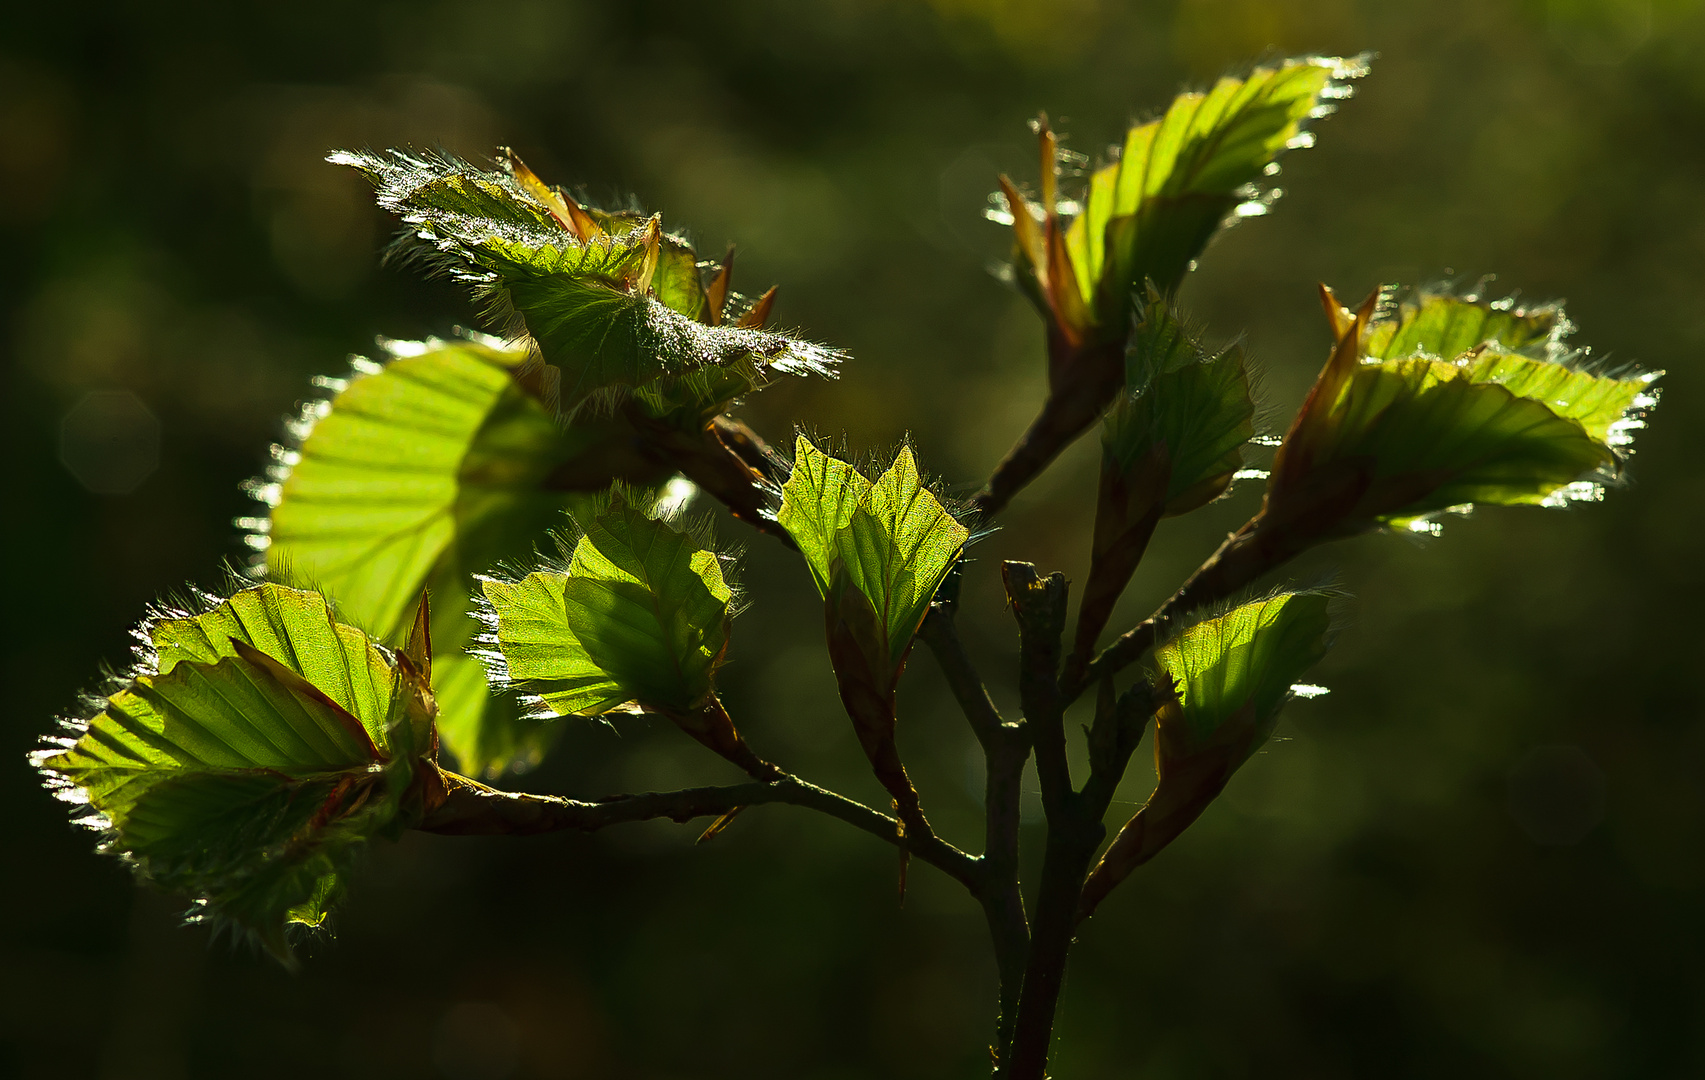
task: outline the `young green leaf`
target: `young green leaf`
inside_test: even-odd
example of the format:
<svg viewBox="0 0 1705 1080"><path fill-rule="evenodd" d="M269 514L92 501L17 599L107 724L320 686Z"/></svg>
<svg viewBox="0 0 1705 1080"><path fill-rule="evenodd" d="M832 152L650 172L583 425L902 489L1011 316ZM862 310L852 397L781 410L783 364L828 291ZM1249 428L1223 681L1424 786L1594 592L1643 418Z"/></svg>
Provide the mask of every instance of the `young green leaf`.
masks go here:
<svg viewBox="0 0 1705 1080"><path fill-rule="evenodd" d="M1520 397L1501 385L1475 381L1473 371L1440 361L1416 359L1385 362L1356 370L1332 406L1329 432L1319 445L1319 465L1353 464L1368 482L1354 509L1353 516L1394 525L1462 504L1542 504L1552 494L1599 468L1614 466L1614 454L1575 421L1530 398Z"/></svg>
<svg viewBox="0 0 1705 1080"><path fill-rule="evenodd" d="M798 544L821 592L828 598L838 574L870 603L881 631L880 650L891 667L903 664L905 653L936 591L958 557L970 534L923 485L910 449L902 448L889 469L873 484L850 465L830 457L801 435L797 440L794 470L783 488L783 503L776 517Z"/></svg>
<svg viewBox="0 0 1705 1080"><path fill-rule="evenodd" d="M1657 392L1651 385L1663 372L1647 372L1619 377L1598 374L1563 364L1505 353L1491 347L1457 362L1473 381L1498 384L1517 396L1542 402L1556 414L1578 422L1592 438L1614 449L1632 443L1632 432L1643 425L1642 414L1657 402Z"/></svg>
<svg viewBox="0 0 1705 1080"><path fill-rule="evenodd" d="M731 325L725 316L726 282L713 304L690 244L663 233L659 219L595 211L544 185L510 154L502 171L482 170L454 158L392 151L385 155L339 152L329 160L357 168L376 183L380 205L398 214L414 231L402 246L476 288L503 333L529 336L546 361L562 369L563 404L570 409L594 398L609 405L640 388L653 388L656 400L671 401L684 395L708 420L738 394L759 388L773 374L831 374L840 356L831 350L760 328L769 306L761 301ZM684 379L684 386L656 385Z"/></svg>
<svg viewBox="0 0 1705 1080"><path fill-rule="evenodd" d="M1457 361L1430 359L1423 343L1411 358L1364 361L1362 344L1377 300L1371 296L1355 314L1343 309L1328 290L1322 290L1336 340L1332 354L1276 458L1262 517L1265 528L1306 531L1316 539L1352 534L1380 524L1427 529L1427 516L1464 504L1551 504L1574 490L1584 476L1621 467L1612 440L1622 441L1637 419L1629 413L1650 403L1649 378L1618 379L1595 375L1554 362L1500 351L1497 345L1478 343ZM1449 345L1480 335L1477 330L1433 338Z"/></svg>
<svg viewBox="0 0 1705 1080"><path fill-rule="evenodd" d="M517 716L510 702L490 700L480 665L465 653L479 626L468 614L472 574L529 553L535 538L560 521L563 510L587 510L613 477L650 485L663 483L671 469L636 452L633 434L618 417L580 417L565 429L521 380L526 356L492 341L389 342L383 367L359 361L350 380L329 381L335 397L309 405L293 429L299 448L278 450L270 477L253 489L271 511L251 538L274 576L317 585L335 598L343 612L389 645L401 646L422 590L432 593L441 730L447 747L469 772L494 772L516 761L536 762L554 730Z"/></svg>
<svg viewBox="0 0 1705 1080"><path fill-rule="evenodd" d="M1078 213L1065 225L1060 208L1049 194L1058 165L1053 135L1042 126L1044 199L1038 208L1018 196L1009 181L1003 187L1015 229L1019 269L1053 319L1073 336L1124 335L1133 301L1149 282L1170 295L1213 234L1229 222L1263 213L1275 192L1263 194L1253 186L1276 172L1275 160L1287 149L1311 145L1304 122L1332 111L1334 101L1350 95L1349 81L1366 74L1366 59L1309 57L1256 68L1244 78L1222 78L1210 92L1180 94L1160 119L1130 129L1116 161L1093 172Z"/></svg>
<svg viewBox="0 0 1705 1080"><path fill-rule="evenodd" d="M1160 685L1172 687L1156 716L1157 786L1143 807L1124 825L1085 884L1081 910L1090 913L1112 888L1178 837L1217 798L1235 771L1268 739L1294 682L1326 654L1329 625L1328 598L1318 593L1292 593L1253 602L1190 627L1155 651Z"/></svg>
<svg viewBox="0 0 1705 1080"><path fill-rule="evenodd" d="M1363 337L1362 355L1378 359L1401 359L1419 356L1452 361L1467 370L1472 381L1498 383L1517 396L1541 401L1559 415L1578 421L1594 439L1616 448L1632 441L1631 432L1641 426L1640 416L1658 401L1652 385L1662 372L1636 372L1613 376L1594 369L1583 353L1571 349L1566 342L1573 328L1559 303L1527 309L1512 304L1422 291L1404 300L1391 317L1372 321Z"/></svg>
<svg viewBox="0 0 1705 1080"><path fill-rule="evenodd" d="M1243 605L1224 615L1199 622L1155 649L1156 666L1175 686L1176 702L1161 709L1162 736L1175 737L1181 747L1200 747L1216 741L1232 722L1248 722L1247 745L1241 751L1245 759L1265 742L1294 682L1325 655L1329 628L1328 597L1320 593L1290 593Z"/></svg>
<svg viewBox="0 0 1705 1080"><path fill-rule="evenodd" d="M443 780L434 763L433 704L425 672L406 658L384 652L356 628L337 622L320 595L263 583L200 612L158 611L137 633L148 644L141 669L101 702L93 718L71 724L75 735L35 754L32 761L64 797L98 814L91 822L106 832L105 848L128 859L143 878L196 898L201 917L229 920L258 936L275 953L284 958L287 923L319 924L355 851L369 838L396 835L443 798Z"/></svg>
<svg viewBox="0 0 1705 1080"><path fill-rule="evenodd" d="M1557 303L1528 309L1501 302L1487 302L1478 298L1421 290L1404 299L1393 313L1370 323L1362 343L1363 355L1377 359L1401 359L1419 355L1452 361L1487 344L1505 352L1512 352L1541 359L1557 359L1565 350L1563 340L1573 328Z"/></svg>
<svg viewBox="0 0 1705 1080"><path fill-rule="evenodd" d="M1182 94L1160 120L1131 129L1119 160L1093 174L1081 205L1056 199L1059 151L1045 120L1038 124L1042 162L1042 204L1032 205L1005 176L1001 181L1006 210L990 213L1014 226L1016 283L1040 308L1047 326L1049 394L1037 416L972 502L982 513L995 514L1101 415L1124 386L1123 353L1134 311L1150 286L1170 296L1213 234L1225 224L1264 212L1277 190L1261 195L1256 182L1277 172L1276 157L1285 149L1310 143L1302 123L1335 109L1334 100L1349 96L1347 81L1366 73L1365 59L1307 58L1255 69L1245 79L1223 78L1209 94Z"/></svg>
<svg viewBox="0 0 1705 1080"><path fill-rule="evenodd" d="M1129 392L1111 410L1104 424L1104 456L1116 467L1127 471L1157 446L1165 446L1170 472L1165 491L1165 513L1169 516L1192 510L1221 495L1243 463L1242 448L1254 434L1254 410L1245 358L1239 345L1208 357L1168 310L1164 301L1155 300L1133 334L1128 363Z"/></svg>
<svg viewBox="0 0 1705 1080"><path fill-rule="evenodd" d="M632 704L672 714L701 711L713 696L714 671L722 664L729 633L732 592L723 575L718 556L693 535L647 514L617 491L575 544L565 565L536 571L517 581L481 579L488 630L483 638L495 680L541 703L551 714L597 716Z"/></svg>
<svg viewBox="0 0 1705 1080"><path fill-rule="evenodd" d="M893 797L908 829L928 829L895 743L897 685L915 635L937 591L960 554L970 534L923 485L910 449L903 447L888 470L873 483L852 466L821 451L803 436L798 436L793 470L785 485L777 519L796 542L825 601L826 635L840 694L861 745L877 777Z"/></svg>
<svg viewBox="0 0 1705 1080"><path fill-rule="evenodd" d="M1141 559L1160 519L1195 510L1225 492L1243 462L1242 446L1254 435L1254 409L1243 351L1235 345L1209 357L1158 295L1152 296L1143 320L1134 328L1127 354L1127 390L1104 419L1102 464L1089 573L1080 605L1072 670L1079 673L1088 662L1097 639Z"/></svg>

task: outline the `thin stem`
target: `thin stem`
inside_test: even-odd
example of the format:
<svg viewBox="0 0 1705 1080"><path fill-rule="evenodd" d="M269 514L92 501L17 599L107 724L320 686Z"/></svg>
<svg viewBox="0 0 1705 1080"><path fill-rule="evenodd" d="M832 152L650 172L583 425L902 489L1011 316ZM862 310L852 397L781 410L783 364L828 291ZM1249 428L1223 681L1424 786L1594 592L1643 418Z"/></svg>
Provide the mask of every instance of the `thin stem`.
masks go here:
<svg viewBox="0 0 1705 1080"><path fill-rule="evenodd" d="M985 889L978 896L988 921L1000 976L1000 1003L996 1042L997 1060L1005 1060L1009 1052L1030 942L1030 931L1018 874L1023 772L1030 750L1028 731L1022 724L1003 724L985 746L986 769L985 790L985 851L981 861L985 872Z"/></svg>
<svg viewBox="0 0 1705 1080"><path fill-rule="evenodd" d="M948 606L937 603L931 606L920 628L919 635L933 655L980 745L987 750L1003 725L1002 719L987 690L986 686L972 663L958 634L953 613Z"/></svg>
<svg viewBox="0 0 1705 1080"><path fill-rule="evenodd" d="M1009 561L1002 563L1002 576L1020 626L1020 693L1035 752L1044 808L1051 820L1072 788L1063 723L1064 702L1058 682L1062 635L1066 619L1067 581L1058 571L1042 579L1030 563Z"/></svg>
<svg viewBox="0 0 1705 1080"><path fill-rule="evenodd" d="M898 821L863 804L785 773L773 781L617 796L590 802L533 794L505 792L447 773L450 789L446 801L428 815L418 828L427 832L451 835L532 835L558 831L594 831L616 824L660 818L683 822L699 817L719 816L740 807L772 803L802 806L832 816L902 849L948 874L976 893L981 883L979 861L933 834L900 833Z"/></svg>
<svg viewBox="0 0 1705 1080"><path fill-rule="evenodd" d="M984 752L986 767L985 792L985 850L980 862L984 873L982 888L976 892L987 919L1000 977L1000 993L995 1048L996 1059L1004 1059L1009 1052L1030 937L1018 873L1019 839L1023 770L1031 749L1025 724L1004 722L964 649L956 628L952 601L933 604L919 633L934 655Z"/></svg>
<svg viewBox="0 0 1705 1080"><path fill-rule="evenodd" d="M1050 394L1033 422L996 468L984 488L974 497L973 504L987 519L1001 512L1014 496L1038 476L1069 445L1100 418L1107 405L1123 384L1124 337L1112 342L1095 342L1074 346L1057 333L1050 332Z"/></svg>
<svg viewBox="0 0 1705 1080"><path fill-rule="evenodd" d="M1100 821L1089 817L1081 796L1070 793L1051 820L1028 957L1014 1023L1010 1055L997 1075L1003 1080L1043 1080L1051 1043L1054 1019L1075 928L1080 893L1090 862L1106 831Z"/></svg>

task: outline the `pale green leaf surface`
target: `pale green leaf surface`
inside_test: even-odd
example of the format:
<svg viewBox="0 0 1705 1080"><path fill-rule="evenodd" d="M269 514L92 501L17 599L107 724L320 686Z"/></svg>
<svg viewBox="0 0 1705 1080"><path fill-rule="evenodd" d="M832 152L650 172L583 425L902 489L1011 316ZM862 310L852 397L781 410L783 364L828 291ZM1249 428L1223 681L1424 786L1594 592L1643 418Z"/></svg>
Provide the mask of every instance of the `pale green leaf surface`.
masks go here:
<svg viewBox="0 0 1705 1080"><path fill-rule="evenodd" d="M1463 368L1441 361L1411 358L1357 368L1332 406L1319 461L1371 462L1374 478L1363 512L1394 525L1460 504L1539 504L1553 492L1595 470L1615 463L1612 451L1575 421L1497 384L1475 382Z"/></svg>
<svg viewBox="0 0 1705 1080"><path fill-rule="evenodd" d="M922 484L910 447L902 448L890 468L875 482L865 502L854 511L846 527L837 533L837 548L842 564L880 616L888 635L890 657L903 655L938 589L962 550L969 533Z"/></svg>
<svg viewBox="0 0 1705 1080"><path fill-rule="evenodd" d="M1071 223L1066 238L1081 292L1103 325L1121 325L1133 291L1152 280L1164 293L1174 291L1193 260L1235 207L1249 198L1248 188L1286 148L1301 144L1303 122L1321 112L1323 99L1346 94L1342 81L1359 77L1365 70L1360 61L1312 57L1254 69L1245 79L1222 78L1208 94L1181 94L1160 119L1130 129L1118 161L1097 171L1091 179L1083 210Z"/></svg>
<svg viewBox="0 0 1705 1080"><path fill-rule="evenodd" d="M428 743L430 717L411 713L404 684L386 656L354 628L334 621L322 597L265 583L243 591L206 613L157 619L144 626L155 663L109 697L71 745L37 754L34 761L67 795L104 815L109 848L132 859L144 877L198 897L210 915L234 919L280 951L283 924L294 913L307 918L335 889L334 875L363 840L398 829L403 795L418 768L414 749Z"/></svg>
<svg viewBox="0 0 1705 1080"><path fill-rule="evenodd" d="M873 485L854 466L820 450L801 434L796 439L794 466L788 480L783 484L783 500L776 519L795 540L821 593L827 596L837 555L836 536L849 525L856 510L868 497Z"/></svg>
<svg viewBox="0 0 1705 1080"><path fill-rule="evenodd" d="M392 703L392 664L362 630L336 620L322 595L269 583L240 591L208 611L197 615L163 616L147 625L158 673L165 676L186 660L210 665L238 655L237 641L253 647L307 680L366 728L368 738L383 751L389 751L392 735L386 726ZM231 721L234 732L248 723L240 715Z"/></svg>
<svg viewBox="0 0 1705 1080"><path fill-rule="evenodd" d="M1475 382L1498 383L1518 396L1540 401L1557 414L1578 421L1593 438L1613 446L1631 441L1627 434L1634 413L1656 402L1651 386L1661 373L1641 373L1617 377L1593 372L1564 343L1573 328L1558 303L1524 310L1508 303L1422 292L1404 301L1390 317L1372 323L1362 340L1363 355L1375 359L1427 358L1454 361Z"/></svg>
<svg viewBox="0 0 1705 1080"><path fill-rule="evenodd" d="M275 476L267 557L271 572L320 587L336 599L342 612L394 647L402 645L423 590L430 592L435 655L449 662L439 722L445 745L471 773L537 757L543 745L502 707L489 708L457 663L479 626L468 614L472 574L529 553L535 539L561 520L562 511L589 505L590 496L550 489L552 472L598 453L602 430L590 422L565 430L512 376L525 354L471 342L433 342L405 348L380 370L357 375L329 404L307 414L311 422L291 467Z"/></svg>
<svg viewBox="0 0 1705 1080"><path fill-rule="evenodd" d="M1362 340L1363 355L1379 359L1402 359L1420 355L1436 359L1453 360L1485 344L1543 359L1558 348L1571 327L1559 306L1549 305L1528 310L1450 295L1423 292L1399 305L1393 316L1372 322Z"/></svg>
<svg viewBox="0 0 1705 1080"><path fill-rule="evenodd" d="M556 715L595 715L631 703L664 710L684 711L699 708L711 694L714 672L726 648L732 591L723 577L718 557L689 535L647 514L617 493L576 544L565 571L538 571L515 583L487 579L482 583L494 624L491 640L511 686L539 699Z"/></svg>
<svg viewBox="0 0 1705 1080"><path fill-rule="evenodd" d="M1292 684L1325 654L1330 623L1327 596L1317 593L1290 593L1243 605L1224 615L1195 624L1155 650L1155 658L1160 669L1174 680L1183 716L1194 739L1204 743L1232 716L1249 706L1259 734L1255 746L1266 738Z"/></svg>
<svg viewBox="0 0 1705 1080"><path fill-rule="evenodd" d="M890 660L903 656L934 595L960 553L970 534L923 485L910 449L903 447L890 468L873 484L850 465L825 454L801 436L797 443L794 471L783 487L783 503L777 518L798 544L822 593L827 597L838 570L869 602L882 623Z"/></svg>
<svg viewBox="0 0 1705 1080"><path fill-rule="evenodd" d="M1613 447L1631 441L1625 432L1629 415L1656 400L1650 387L1658 372L1623 378L1601 375L1557 363L1488 349L1459 363L1473 381L1499 384L1518 396L1542 402L1556 414L1579 422L1592 438Z"/></svg>
<svg viewBox="0 0 1705 1080"><path fill-rule="evenodd" d="M487 577L480 582L485 601L490 605L494 624L489 645L502 661L502 682L523 694L538 697L553 715L598 715L625 705L631 698L617 681L593 661L568 624L565 600L567 575L561 571L536 571L513 583Z"/></svg>

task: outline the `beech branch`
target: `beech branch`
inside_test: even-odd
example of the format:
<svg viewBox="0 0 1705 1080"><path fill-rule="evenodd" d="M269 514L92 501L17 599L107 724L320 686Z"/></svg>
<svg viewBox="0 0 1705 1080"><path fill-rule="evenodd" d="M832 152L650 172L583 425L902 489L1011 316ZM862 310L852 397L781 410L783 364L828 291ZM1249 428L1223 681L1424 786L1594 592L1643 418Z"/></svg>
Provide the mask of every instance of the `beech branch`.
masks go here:
<svg viewBox="0 0 1705 1080"><path fill-rule="evenodd" d="M975 893L980 883L978 860L932 834L901 833L898 821L852 799L784 773L777 780L615 796L593 801L501 791L462 777L446 774L451 787L444 802L428 814L418 827L422 831L446 835L533 835L561 831L593 832L614 825L661 818L682 822L702 817L719 817L742 807L774 803L806 807L834 817L898 847L950 875Z"/></svg>
<svg viewBox="0 0 1705 1080"><path fill-rule="evenodd" d="M1020 692L1026 720L1036 754L1038 774L1044 806L1051 820L1072 791L1063 721L1066 699L1062 696L1058 679L1067 609L1067 581L1059 571L1042 578L1031 563L1008 561L1002 563L1003 580L1020 627Z"/></svg>
<svg viewBox="0 0 1705 1080"><path fill-rule="evenodd" d="M1003 721L984 683L971 661L958 634L951 608L938 602L931 606L919 630L919 636L930 650L979 743L988 751L992 739L998 737Z"/></svg>

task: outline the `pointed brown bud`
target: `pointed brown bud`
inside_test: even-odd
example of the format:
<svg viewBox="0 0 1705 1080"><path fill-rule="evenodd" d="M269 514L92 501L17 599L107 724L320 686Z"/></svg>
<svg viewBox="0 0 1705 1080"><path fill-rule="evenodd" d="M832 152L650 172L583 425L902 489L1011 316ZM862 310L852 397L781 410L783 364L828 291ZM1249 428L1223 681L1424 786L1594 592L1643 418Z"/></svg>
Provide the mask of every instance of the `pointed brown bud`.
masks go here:
<svg viewBox="0 0 1705 1080"><path fill-rule="evenodd" d="M498 147L498 154L504 167L526 192L547 209L563 228L573 233L582 243L601 235L603 231L590 216L574 200L565 198L561 193L545 184L531 171L510 147Z"/></svg>
<svg viewBox="0 0 1705 1080"><path fill-rule="evenodd" d="M639 269L633 283L634 291L641 294L649 293L660 255L661 241L661 216L654 214L647 222L643 229L642 241L644 248L644 255Z"/></svg>
<svg viewBox="0 0 1705 1080"><path fill-rule="evenodd" d="M731 244L716 274L706 289L706 296L709 324L713 326L721 325L723 313L730 290L735 251Z"/></svg>
<svg viewBox="0 0 1705 1080"><path fill-rule="evenodd" d="M772 311L778 286L771 286L737 322L737 327L745 329L762 329L767 324Z"/></svg>

